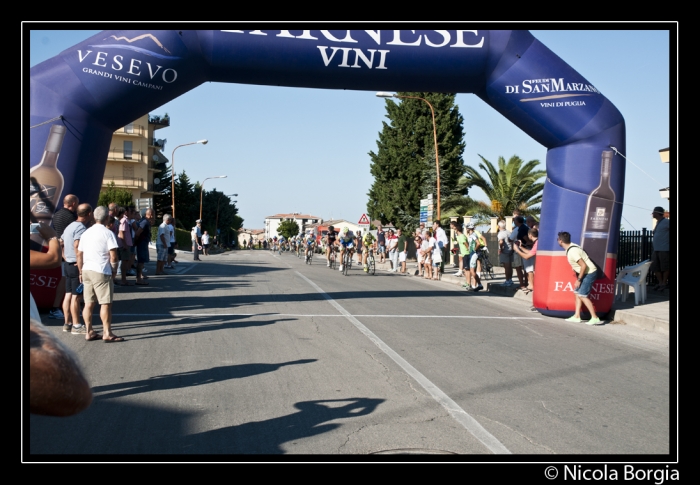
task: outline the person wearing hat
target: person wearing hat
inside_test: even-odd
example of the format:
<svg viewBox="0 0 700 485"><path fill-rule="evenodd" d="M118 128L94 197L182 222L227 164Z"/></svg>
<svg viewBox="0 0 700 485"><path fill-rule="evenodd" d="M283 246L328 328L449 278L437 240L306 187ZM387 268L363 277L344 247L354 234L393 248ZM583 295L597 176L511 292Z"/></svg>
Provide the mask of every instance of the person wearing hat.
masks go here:
<svg viewBox="0 0 700 485"><path fill-rule="evenodd" d="M669 239L670 225L669 219L664 217L665 212L663 207L658 206L652 211L652 216L656 221L656 225L653 232L653 241L652 268L659 283L654 288L655 290L662 291L668 288L668 280L670 272L670 241Z"/></svg>
<svg viewBox="0 0 700 485"><path fill-rule="evenodd" d="M193 251L194 256L193 259L195 261L201 261L199 257L199 253L202 249L201 241L202 233L202 220L197 218L196 222L196 226L193 227L191 232Z"/></svg>

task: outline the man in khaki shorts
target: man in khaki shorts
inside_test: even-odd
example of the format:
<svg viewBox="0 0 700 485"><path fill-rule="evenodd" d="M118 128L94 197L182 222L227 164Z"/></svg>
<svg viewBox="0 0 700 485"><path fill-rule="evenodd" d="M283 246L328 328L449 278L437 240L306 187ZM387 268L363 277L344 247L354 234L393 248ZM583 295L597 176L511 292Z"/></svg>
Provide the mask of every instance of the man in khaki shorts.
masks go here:
<svg viewBox="0 0 700 485"><path fill-rule="evenodd" d="M94 210L95 224L84 232L79 242L77 254L77 264L82 282L84 286L83 295L85 302L83 314L86 330L86 340L91 341L101 339L105 342L120 342L125 340L111 332L112 306L114 291L114 281L119 261L117 252L118 244L114 232L108 227L110 216L108 209L102 205ZM95 303L100 303L100 315L103 326L103 335L101 336L92 329L92 315Z"/></svg>

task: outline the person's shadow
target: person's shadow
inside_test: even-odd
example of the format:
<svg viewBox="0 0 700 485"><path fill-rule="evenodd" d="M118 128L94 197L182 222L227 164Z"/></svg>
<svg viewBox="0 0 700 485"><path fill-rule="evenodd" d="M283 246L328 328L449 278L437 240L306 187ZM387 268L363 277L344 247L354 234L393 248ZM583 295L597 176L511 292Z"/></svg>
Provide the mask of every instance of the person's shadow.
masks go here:
<svg viewBox="0 0 700 485"><path fill-rule="evenodd" d="M307 438L333 430L341 426L338 422L330 423L328 422L367 415L373 412L384 399L364 398L347 398L343 399L319 400L298 402L294 406L299 412L267 420L247 423L185 436L182 441L181 453L260 454L275 454L294 453L293 446L296 440ZM323 452L330 454L336 453L338 449L330 449ZM283 449L281 445L285 443L290 443L289 449ZM343 405L338 403L348 403Z"/></svg>

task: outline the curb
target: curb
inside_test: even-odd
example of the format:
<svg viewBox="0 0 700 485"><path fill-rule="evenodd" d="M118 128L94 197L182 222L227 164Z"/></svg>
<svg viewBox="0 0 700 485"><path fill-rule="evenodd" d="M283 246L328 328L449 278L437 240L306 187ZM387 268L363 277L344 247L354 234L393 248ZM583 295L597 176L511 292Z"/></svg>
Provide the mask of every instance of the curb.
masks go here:
<svg viewBox="0 0 700 485"><path fill-rule="evenodd" d="M669 321L649 315L644 308L650 303L629 309L615 309L614 304L606 319L609 323L623 324L668 336L670 326ZM514 298L532 306L533 302L532 294L525 294L518 290L516 286L507 287L502 284L504 273L496 271L496 279L482 278L483 291L492 294ZM463 277L455 277L451 274L444 273L440 281L450 284L460 285L465 281ZM377 264L377 270L383 270L389 272L390 264ZM417 270L413 267L409 267L405 276L416 277L413 273ZM416 264L409 262L410 266Z"/></svg>

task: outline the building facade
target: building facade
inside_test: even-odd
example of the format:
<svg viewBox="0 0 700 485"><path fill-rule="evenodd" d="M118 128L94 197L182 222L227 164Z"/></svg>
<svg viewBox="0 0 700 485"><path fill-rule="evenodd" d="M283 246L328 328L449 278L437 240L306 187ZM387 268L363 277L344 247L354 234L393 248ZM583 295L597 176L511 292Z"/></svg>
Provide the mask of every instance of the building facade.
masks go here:
<svg viewBox="0 0 700 485"><path fill-rule="evenodd" d="M167 113L164 117L146 114L133 122L115 131L112 138L103 177L102 189L106 188L113 183L115 187L129 190L132 194L132 199L136 202L150 199L152 204L152 197L158 193L155 187L158 182L158 175L166 166L169 161L163 154L166 140L157 138L156 131L170 126L170 119Z"/></svg>
<svg viewBox="0 0 700 485"><path fill-rule="evenodd" d="M266 217L265 219L264 238L269 239L279 235L277 231L280 225L283 221L290 220L296 221L302 234L305 234L307 231L312 230L312 226L323 221L320 217L312 215L297 213L289 213L287 214L278 214Z"/></svg>

